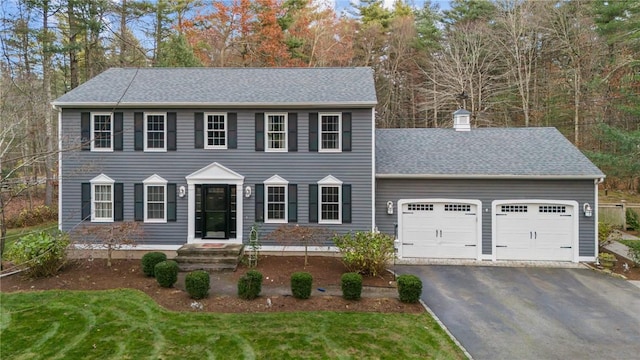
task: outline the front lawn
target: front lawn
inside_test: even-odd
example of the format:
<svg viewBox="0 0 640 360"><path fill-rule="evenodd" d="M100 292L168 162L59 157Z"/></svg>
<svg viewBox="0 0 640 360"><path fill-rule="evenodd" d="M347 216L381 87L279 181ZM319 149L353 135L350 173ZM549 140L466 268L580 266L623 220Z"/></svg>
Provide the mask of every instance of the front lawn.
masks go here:
<svg viewBox="0 0 640 360"><path fill-rule="evenodd" d="M0 293L0 354L7 359L200 359L300 359L326 359L330 358L349 359L465 359L463 354L428 314L338 313L334 312L217 314L213 313L179 313L166 311L158 307L149 297L136 290L109 290L105 291L54 291L9 293Z"/></svg>

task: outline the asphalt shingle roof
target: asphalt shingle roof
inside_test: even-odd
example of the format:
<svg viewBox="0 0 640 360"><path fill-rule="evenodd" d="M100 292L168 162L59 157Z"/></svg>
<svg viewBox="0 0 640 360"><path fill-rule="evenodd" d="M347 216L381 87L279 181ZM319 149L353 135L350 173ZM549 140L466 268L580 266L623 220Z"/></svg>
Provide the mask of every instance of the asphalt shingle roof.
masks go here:
<svg viewBox="0 0 640 360"><path fill-rule="evenodd" d="M475 128L467 132L456 131L452 129L420 128L416 129L376 129L376 175L381 177L398 175L402 176L447 177L546 177L560 178L564 177L601 178L605 175L555 128Z"/></svg>
<svg viewBox="0 0 640 360"><path fill-rule="evenodd" d="M59 106L88 106L102 104L112 106L118 103L123 106L130 105L161 105L165 104L210 105L347 105L372 107L377 102L372 68L358 68L140 68L115 68L109 69L57 99L52 104Z"/></svg>

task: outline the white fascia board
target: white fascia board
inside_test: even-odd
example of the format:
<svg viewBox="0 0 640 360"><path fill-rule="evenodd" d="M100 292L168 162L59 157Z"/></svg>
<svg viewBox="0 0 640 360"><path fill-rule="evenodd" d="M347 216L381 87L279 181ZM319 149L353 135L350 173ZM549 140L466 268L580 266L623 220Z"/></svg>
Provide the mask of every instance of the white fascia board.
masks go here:
<svg viewBox="0 0 640 360"><path fill-rule="evenodd" d="M502 175L468 174L470 175L462 174L376 174L376 179L497 179L536 180L589 180L602 178L604 175Z"/></svg>
<svg viewBox="0 0 640 360"><path fill-rule="evenodd" d="M64 108L86 108L107 107L130 108L144 107L147 108L183 108L187 107L198 108L234 108L238 107L265 108L306 108L310 107L319 108L354 107L369 108L376 105L378 102L366 101L355 101L351 102L232 102L218 103L196 102L168 102L164 103L160 102L98 102L52 102L53 106Z"/></svg>

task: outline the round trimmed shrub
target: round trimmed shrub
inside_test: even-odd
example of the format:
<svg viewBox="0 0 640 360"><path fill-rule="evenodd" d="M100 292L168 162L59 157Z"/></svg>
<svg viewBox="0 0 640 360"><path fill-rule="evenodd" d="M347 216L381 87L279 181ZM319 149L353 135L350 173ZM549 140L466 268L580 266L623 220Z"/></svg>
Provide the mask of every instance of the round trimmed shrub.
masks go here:
<svg viewBox="0 0 640 360"><path fill-rule="evenodd" d="M190 296L194 299L200 299L205 298L208 294L210 287L210 276L208 272L202 270L199 270L188 273L185 278L185 285L186 289Z"/></svg>
<svg viewBox="0 0 640 360"><path fill-rule="evenodd" d="M341 277L341 286L344 299L351 300L358 300L361 298L362 288L362 276L357 273L351 272L349 273L344 273Z"/></svg>
<svg viewBox="0 0 640 360"><path fill-rule="evenodd" d="M239 279L238 286L238 296L243 299L247 300L251 300L257 298L261 292L261 288L263 276L259 271L255 270L249 270Z"/></svg>
<svg viewBox="0 0 640 360"><path fill-rule="evenodd" d="M415 303L419 301L422 290L422 281L418 277L414 275L405 274L401 275L397 279L397 285L400 301L404 303Z"/></svg>
<svg viewBox="0 0 640 360"><path fill-rule="evenodd" d="M173 286L176 282L179 269L177 263L172 260L168 260L159 263L155 265L154 270L155 277L157 281L160 286L168 288Z"/></svg>
<svg viewBox="0 0 640 360"><path fill-rule="evenodd" d="M307 272L296 272L291 275L291 288L292 294L295 298L302 299L307 299L311 296L312 282L313 279L311 274Z"/></svg>
<svg viewBox="0 0 640 360"><path fill-rule="evenodd" d="M143 272L146 276L153 277L154 275L154 270L155 266L159 263L167 260L166 254L159 252L149 252L144 255L141 260L142 268Z"/></svg>

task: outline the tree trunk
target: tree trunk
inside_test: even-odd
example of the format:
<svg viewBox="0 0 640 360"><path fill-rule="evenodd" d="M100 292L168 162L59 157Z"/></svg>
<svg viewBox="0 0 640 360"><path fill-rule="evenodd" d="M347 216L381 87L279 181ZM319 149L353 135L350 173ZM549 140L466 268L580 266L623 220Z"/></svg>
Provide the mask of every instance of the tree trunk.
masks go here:
<svg viewBox="0 0 640 360"><path fill-rule="evenodd" d="M69 26L69 58L70 80L70 88L72 89L76 88L79 84L79 79L78 68L79 66L77 54L78 53L77 44L77 24L74 10L75 0L68 0L68 8L67 10Z"/></svg>
<svg viewBox="0 0 640 360"><path fill-rule="evenodd" d="M44 99L45 143L45 149L46 153L44 159L46 180L45 195L45 206L51 206L53 202L53 167L54 165L53 156L55 152L53 148L53 129L52 114L53 110L51 106L52 99L51 88L51 55L49 30L48 26L49 8L49 1L43 1L43 41L42 45L43 61L43 85L45 97Z"/></svg>
<svg viewBox="0 0 640 360"><path fill-rule="evenodd" d="M126 16L127 0L122 0L121 8L120 29L120 43L121 45L120 48L119 60L121 68L126 66L126 46L127 48L126 39Z"/></svg>

